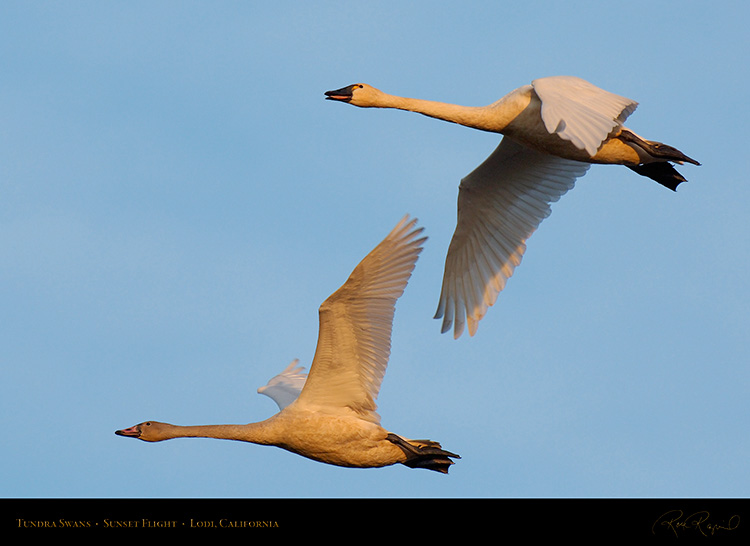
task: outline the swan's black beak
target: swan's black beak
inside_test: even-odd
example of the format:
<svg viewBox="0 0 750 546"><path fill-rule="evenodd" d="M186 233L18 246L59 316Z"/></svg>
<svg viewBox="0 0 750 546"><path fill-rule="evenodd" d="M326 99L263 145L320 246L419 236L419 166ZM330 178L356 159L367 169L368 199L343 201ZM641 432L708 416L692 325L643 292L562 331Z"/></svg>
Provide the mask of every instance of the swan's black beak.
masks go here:
<svg viewBox="0 0 750 546"><path fill-rule="evenodd" d="M333 100L346 102L350 101L353 97L353 90L355 87L355 85L351 85L337 90L325 92L326 100Z"/></svg>
<svg viewBox="0 0 750 546"><path fill-rule="evenodd" d="M120 430L115 431L115 435L130 437L139 438L141 434L140 428L137 425L132 427Z"/></svg>

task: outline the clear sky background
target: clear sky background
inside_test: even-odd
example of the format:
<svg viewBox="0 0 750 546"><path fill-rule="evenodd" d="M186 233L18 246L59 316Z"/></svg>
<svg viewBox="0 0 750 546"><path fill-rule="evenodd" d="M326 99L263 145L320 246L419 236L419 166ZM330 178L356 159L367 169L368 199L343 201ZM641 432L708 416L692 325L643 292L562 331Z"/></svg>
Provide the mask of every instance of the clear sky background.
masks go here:
<svg viewBox="0 0 750 546"><path fill-rule="evenodd" d="M747 136L750 77L746 2L569 2L102 2L2 2L0 6L0 366L0 495L16 497L746 497L750 491L750 387L749 312L750 238ZM497 146L498 136L398 111L364 110L324 100L323 92L363 80L393 94L471 105L486 105L536 77L572 74L641 103L627 124L641 135L673 145L704 164L680 169L689 181L675 193L622 167L594 166L559 203L530 240L526 257L473 338L442 335L434 319L447 246L455 227L457 184ZM463 457L446 475L403 467L356 470L323 465L275 448L215 440L175 440L154 445L115 436L113 431L150 419L186 424L243 423L265 419L277 411L274 402L255 391L296 357L308 367L316 346L319 305L406 213L416 216L429 238L405 294L397 304L391 361L378 400L383 426L407 437L432 438Z"/></svg>

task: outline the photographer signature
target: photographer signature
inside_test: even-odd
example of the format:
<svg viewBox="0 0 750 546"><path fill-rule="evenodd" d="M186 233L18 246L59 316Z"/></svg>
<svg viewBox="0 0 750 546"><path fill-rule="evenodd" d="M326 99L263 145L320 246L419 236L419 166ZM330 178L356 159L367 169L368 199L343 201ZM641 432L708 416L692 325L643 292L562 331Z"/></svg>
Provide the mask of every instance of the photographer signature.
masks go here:
<svg viewBox="0 0 750 546"><path fill-rule="evenodd" d="M652 525L652 534L656 534L659 528L664 528L679 537L679 531L693 531L698 532L704 536L711 536L723 531L731 531L735 530L739 527L740 519L740 515L733 515L727 520L720 523L714 523L709 521L710 515L708 511L699 511L686 515L680 510L671 510L660 516Z"/></svg>

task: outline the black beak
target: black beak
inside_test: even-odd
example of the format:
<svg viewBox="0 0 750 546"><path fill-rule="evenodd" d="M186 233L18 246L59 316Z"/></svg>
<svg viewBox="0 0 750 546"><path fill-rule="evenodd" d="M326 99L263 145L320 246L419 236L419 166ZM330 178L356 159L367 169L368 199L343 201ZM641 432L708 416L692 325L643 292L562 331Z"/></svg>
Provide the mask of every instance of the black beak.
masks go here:
<svg viewBox="0 0 750 546"><path fill-rule="evenodd" d="M343 101L345 102L350 101L353 97L353 90L355 87L355 85L349 85L349 86L333 91L329 91L325 92L326 100L330 100Z"/></svg>

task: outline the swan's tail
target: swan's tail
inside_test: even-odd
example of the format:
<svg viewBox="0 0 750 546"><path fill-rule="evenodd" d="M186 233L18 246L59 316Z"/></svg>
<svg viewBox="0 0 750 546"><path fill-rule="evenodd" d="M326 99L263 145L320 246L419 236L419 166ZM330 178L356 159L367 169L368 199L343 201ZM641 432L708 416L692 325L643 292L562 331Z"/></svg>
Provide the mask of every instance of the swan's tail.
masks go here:
<svg viewBox="0 0 750 546"><path fill-rule="evenodd" d="M689 157L674 147L659 142L646 140L627 130L623 130L619 135L621 139L634 143L645 151L657 161L629 167L638 174L652 179L670 189L675 191L678 185L687 180L668 162L673 162L678 164L689 163L700 166L699 162Z"/></svg>
<svg viewBox="0 0 750 546"><path fill-rule="evenodd" d="M407 459L401 463L411 468L423 468L447 474L450 466L455 463L450 458L455 458L460 459L460 456L442 449L438 442L427 440L407 440L389 432L387 439L402 449Z"/></svg>

